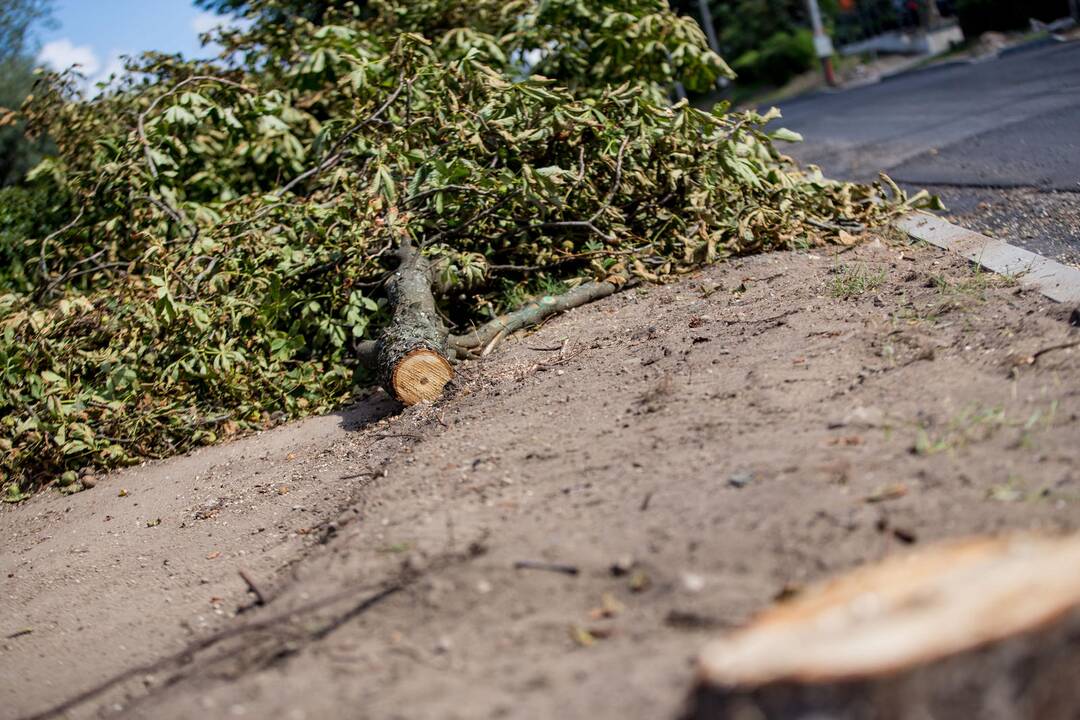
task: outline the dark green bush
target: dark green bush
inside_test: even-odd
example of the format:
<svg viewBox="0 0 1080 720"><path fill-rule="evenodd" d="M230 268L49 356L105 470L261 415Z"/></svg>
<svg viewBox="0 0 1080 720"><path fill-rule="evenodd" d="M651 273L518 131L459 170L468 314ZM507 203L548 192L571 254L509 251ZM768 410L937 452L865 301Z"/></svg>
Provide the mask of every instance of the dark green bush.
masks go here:
<svg viewBox="0 0 1080 720"><path fill-rule="evenodd" d="M812 35L809 30L799 29L792 32L776 32L764 42L759 50L750 50L739 57L732 66L741 82L748 83L765 83L773 85L782 85L791 78L811 68L815 59L815 54Z"/></svg>
<svg viewBox="0 0 1080 720"><path fill-rule="evenodd" d="M53 230L51 219L56 216L57 210L49 192L40 185L27 185L0 188L0 295L11 292L31 292L35 283L34 276L37 246L27 239Z"/></svg>

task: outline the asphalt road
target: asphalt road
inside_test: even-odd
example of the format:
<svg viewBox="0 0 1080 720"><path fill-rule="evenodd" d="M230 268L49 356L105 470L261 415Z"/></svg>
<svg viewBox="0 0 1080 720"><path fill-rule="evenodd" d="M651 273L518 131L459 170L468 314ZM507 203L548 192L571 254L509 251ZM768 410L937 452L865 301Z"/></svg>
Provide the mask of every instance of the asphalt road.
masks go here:
<svg viewBox="0 0 1080 720"><path fill-rule="evenodd" d="M1080 42L1072 41L1013 51L991 60L944 65L901 75L870 86L806 96L781 103L782 125L802 133L806 143L790 147L790 153L804 162L818 164L828 176L871 181L881 170L908 187L926 187L941 197L956 221L1069 263L1080 263Z"/></svg>

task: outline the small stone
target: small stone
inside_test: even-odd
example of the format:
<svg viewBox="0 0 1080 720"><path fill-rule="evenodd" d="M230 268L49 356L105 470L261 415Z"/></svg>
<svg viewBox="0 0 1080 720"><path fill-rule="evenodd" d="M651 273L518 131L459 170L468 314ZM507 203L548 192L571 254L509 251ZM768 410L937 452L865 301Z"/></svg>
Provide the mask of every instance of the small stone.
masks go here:
<svg viewBox="0 0 1080 720"><path fill-rule="evenodd" d="M427 568L427 564L419 552L412 552L407 555L402 564L402 569L411 574L418 575L424 572Z"/></svg>
<svg viewBox="0 0 1080 720"><path fill-rule="evenodd" d="M704 577L696 573L684 572L681 578L684 589L688 592L693 593L697 593L704 589L706 582Z"/></svg>
<svg viewBox="0 0 1080 720"><path fill-rule="evenodd" d="M81 480L81 484L87 489L95 487L98 481L96 477L92 475L84 475Z"/></svg>
<svg viewBox="0 0 1080 720"><path fill-rule="evenodd" d="M736 488L742 488L748 485L754 480L753 472L744 470L745 471L739 471L731 475L728 480L728 484Z"/></svg>
<svg viewBox="0 0 1080 720"><path fill-rule="evenodd" d="M610 572L613 577L621 577L627 575L633 570L636 565L635 559L629 555L623 555L616 559L614 563L610 566Z"/></svg>
<svg viewBox="0 0 1080 720"><path fill-rule="evenodd" d="M637 570L631 577L629 581L629 587L631 591L636 593L643 592L651 587L652 583L651 579L647 573L642 570Z"/></svg>
<svg viewBox="0 0 1080 720"><path fill-rule="evenodd" d="M884 413L878 408L874 407L854 406L843 417L834 419L828 423L827 427L832 430L850 426L868 428L875 428L883 425L885 420Z"/></svg>
<svg viewBox="0 0 1080 720"><path fill-rule="evenodd" d="M479 580L476 585L476 590L481 594L487 594L491 592L493 588L492 584L486 580Z"/></svg>

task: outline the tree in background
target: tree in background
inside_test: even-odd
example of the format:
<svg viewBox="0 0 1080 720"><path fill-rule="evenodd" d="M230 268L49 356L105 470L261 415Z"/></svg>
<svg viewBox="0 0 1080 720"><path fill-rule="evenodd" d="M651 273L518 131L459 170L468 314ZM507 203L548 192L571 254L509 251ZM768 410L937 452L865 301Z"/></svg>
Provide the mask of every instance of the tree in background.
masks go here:
<svg viewBox="0 0 1080 720"><path fill-rule="evenodd" d="M249 0L195 0L195 6L226 15L244 15L250 12L262 13L279 19L302 18L315 24L321 24L328 13L333 9L341 10L348 4L348 0L283 0L273 3L253 2ZM353 4L360 6L368 4L363 0L353 0Z"/></svg>
<svg viewBox="0 0 1080 720"><path fill-rule="evenodd" d="M744 85L781 85L792 77L813 68L816 59L805 0L708 0L721 54L731 60L731 65L737 76L736 83ZM699 18L698 0L674 0L673 5L678 11ZM824 0L820 3L827 18L832 18L836 12L836 0Z"/></svg>
<svg viewBox="0 0 1080 720"><path fill-rule="evenodd" d="M51 21L52 0L5 0L0 6L0 187L10 185L20 180L27 171L39 161L47 145L45 141L30 142L24 136L23 127L12 111L18 108L29 94L33 85L34 55L38 46L33 31L35 27Z"/></svg>

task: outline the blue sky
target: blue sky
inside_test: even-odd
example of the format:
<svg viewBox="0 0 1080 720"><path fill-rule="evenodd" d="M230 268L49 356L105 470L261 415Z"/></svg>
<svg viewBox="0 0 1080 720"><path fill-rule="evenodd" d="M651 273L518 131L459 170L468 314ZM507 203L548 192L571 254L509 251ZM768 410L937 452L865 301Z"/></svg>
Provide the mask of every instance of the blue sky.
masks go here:
<svg viewBox="0 0 1080 720"><path fill-rule="evenodd" d="M61 70L75 63L80 63L91 84L120 69L120 56L150 50L181 52L186 56L208 54L200 50L198 35L221 21L220 16L197 9L190 0L55 0L55 18L59 26L40 32L41 49L38 58L40 63Z"/></svg>

